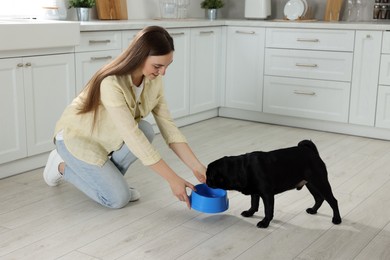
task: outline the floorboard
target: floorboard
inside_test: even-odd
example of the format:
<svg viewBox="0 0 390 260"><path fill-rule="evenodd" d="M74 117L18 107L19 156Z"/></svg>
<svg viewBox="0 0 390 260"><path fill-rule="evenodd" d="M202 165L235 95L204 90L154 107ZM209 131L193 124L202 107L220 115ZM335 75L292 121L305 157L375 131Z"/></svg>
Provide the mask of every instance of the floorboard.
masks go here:
<svg viewBox="0 0 390 260"><path fill-rule="evenodd" d="M340 225L332 225L332 210L326 202L320 209L317 215L309 215L304 210L313 205L314 201L307 189L288 191L276 196L274 219L266 230L255 227L264 215L262 203L258 212L251 218L244 218L239 214L250 207L250 198L235 191L228 192L230 206L228 210L219 214L206 214L187 209L185 204L177 201L166 182L138 161L131 166L125 177L130 186L138 188L142 195L140 200L118 210L106 209L92 201L68 183L63 183L57 187L47 187L42 178L42 168L0 180L0 259L59 259L63 260L132 259L178 259L182 260L231 259L343 259L390 259L390 142L367 138L224 118L214 118L181 128L197 156L205 165L225 155L236 155L256 150L267 151L295 145L303 139L310 139L315 142L328 170L329 178L334 194L338 201L343 221ZM178 160L158 134L153 143L170 166L184 178L196 185L197 180L183 163Z"/></svg>

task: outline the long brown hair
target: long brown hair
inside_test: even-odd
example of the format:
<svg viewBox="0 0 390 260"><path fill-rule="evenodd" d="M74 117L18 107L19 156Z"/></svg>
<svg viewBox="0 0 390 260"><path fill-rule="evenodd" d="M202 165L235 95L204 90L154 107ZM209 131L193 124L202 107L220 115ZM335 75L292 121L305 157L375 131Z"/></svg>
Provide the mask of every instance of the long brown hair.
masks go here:
<svg viewBox="0 0 390 260"><path fill-rule="evenodd" d="M87 84L86 87L87 95L79 109L79 114L87 113L92 111L94 114L94 125L96 121L97 111L100 102L100 84L105 77L112 75L123 75L130 74L143 65L148 56L159 56L168 54L174 50L174 46L172 37L169 34L164 28L157 26L149 26L140 31L135 37L127 49L116 58L96 72Z"/></svg>

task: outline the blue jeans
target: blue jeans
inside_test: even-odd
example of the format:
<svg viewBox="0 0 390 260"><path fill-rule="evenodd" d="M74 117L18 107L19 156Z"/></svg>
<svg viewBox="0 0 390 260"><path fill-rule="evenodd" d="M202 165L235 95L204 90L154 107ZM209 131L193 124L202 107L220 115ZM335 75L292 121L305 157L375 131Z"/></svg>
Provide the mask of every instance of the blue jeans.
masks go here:
<svg viewBox="0 0 390 260"><path fill-rule="evenodd" d="M132 163L137 159L124 143L119 150L113 152L108 160L102 167L95 165L89 164L76 158L69 152L64 144L63 140L57 140L56 145L57 151L64 161L65 163L65 168L63 176L64 180L71 183L90 198L104 206L111 208L121 208L127 205L131 198L131 194L127 182L124 177L124 175ZM151 143L155 134L152 125L146 121L139 121L139 128L145 135Z"/></svg>

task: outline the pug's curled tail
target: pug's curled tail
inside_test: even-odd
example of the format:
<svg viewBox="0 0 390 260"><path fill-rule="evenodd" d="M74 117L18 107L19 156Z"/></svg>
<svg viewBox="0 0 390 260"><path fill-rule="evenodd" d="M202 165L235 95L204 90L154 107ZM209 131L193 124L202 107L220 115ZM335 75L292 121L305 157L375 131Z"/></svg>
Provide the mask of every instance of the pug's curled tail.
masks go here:
<svg viewBox="0 0 390 260"><path fill-rule="evenodd" d="M298 143L299 148L300 147L306 147L312 150L318 155L319 155L318 149L317 148L315 144L310 140L303 140Z"/></svg>

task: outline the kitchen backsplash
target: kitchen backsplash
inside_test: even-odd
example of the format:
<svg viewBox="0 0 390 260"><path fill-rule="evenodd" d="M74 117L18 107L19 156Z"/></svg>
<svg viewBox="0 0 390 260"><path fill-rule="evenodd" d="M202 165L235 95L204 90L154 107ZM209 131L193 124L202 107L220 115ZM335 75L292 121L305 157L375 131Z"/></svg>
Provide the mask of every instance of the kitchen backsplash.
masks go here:
<svg viewBox="0 0 390 260"><path fill-rule="evenodd" d="M127 0L129 19L147 19L160 17L159 0ZM220 11L220 18L237 19L244 19L245 0L225 0L225 6ZM312 9L313 16L311 17L319 20L323 19L326 7L326 0L306 0ZM205 11L199 7L201 0L190 0L190 5L188 9L188 17L195 18L205 18ZM283 13L284 7L288 0L271 0L272 4L272 14L271 19L281 19L284 17ZM372 18L373 8L375 0L362 0L367 4L363 11L364 15L364 20L371 20ZM342 15L342 19L345 20L345 19Z"/></svg>
<svg viewBox="0 0 390 260"><path fill-rule="evenodd" d="M152 19L161 17L159 5L159 0L127 0L128 18L130 19ZM244 19L245 0L225 0L225 5L219 12L219 17L229 19ZM312 18L322 20L324 16L326 4L326 0L306 0L311 8L312 10ZM187 17L192 18L205 18L205 11L199 7L202 0L190 0L190 4L188 8L188 13ZM290 0L271 0L272 4L272 16L268 19L283 19L283 11L285 4ZM367 21L372 20L375 0L361 0L366 4L363 13L363 20ZM77 20L75 10L71 8L67 10L67 20ZM92 20L97 18L95 7L92 12ZM0 14L10 14L11 10L2 10ZM28 4L33 3L28 0L16 0L19 1L27 1ZM67 7L69 0L59 0L64 1ZM346 16L342 16L342 20L346 20ZM53 0L39 0L42 1L55 1ZM36 5L40 5L38 0ZM31 10L31 7L27 8Z"/></svg>

